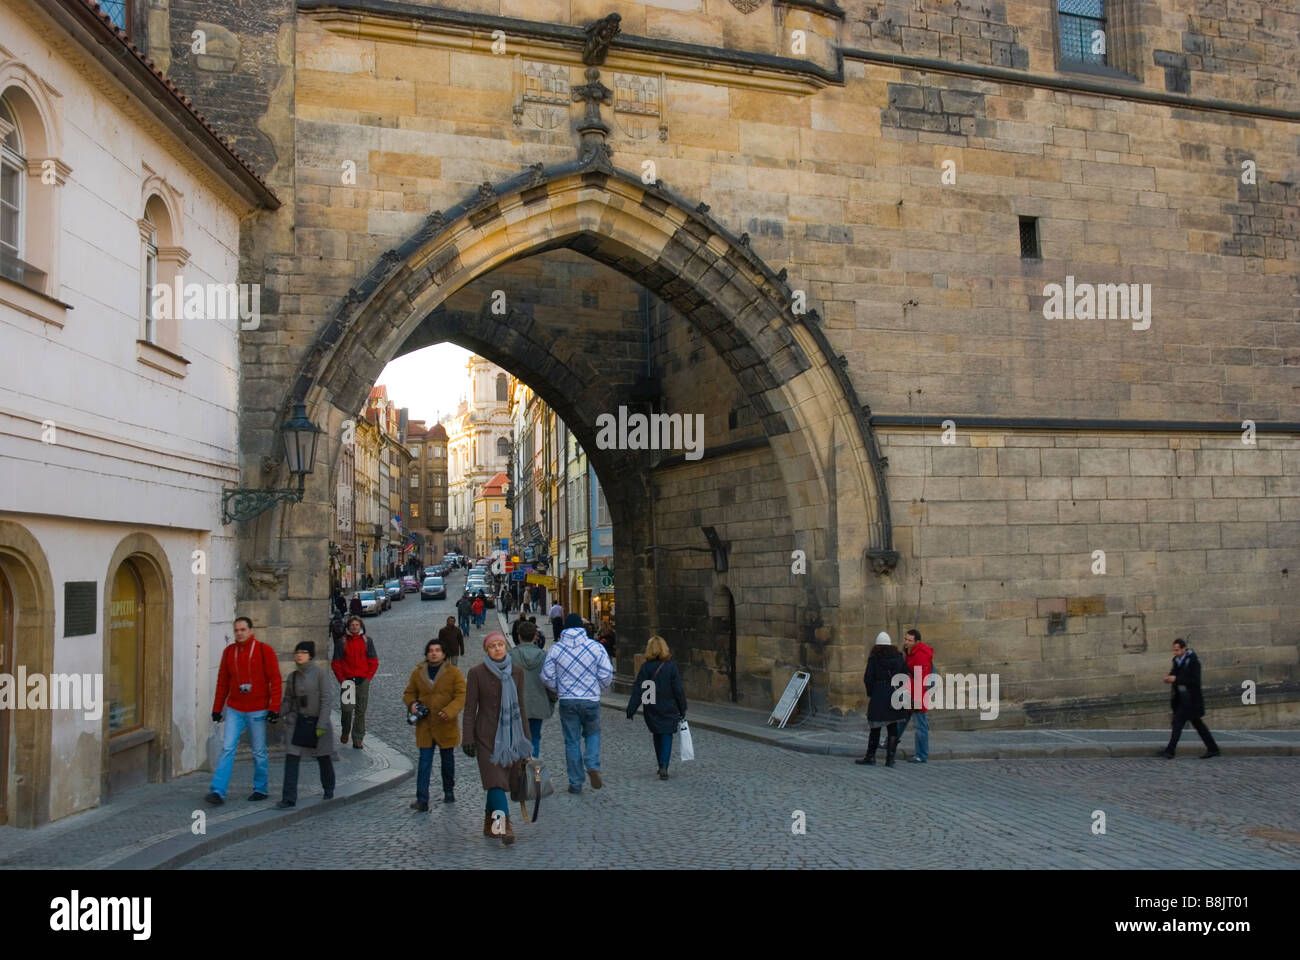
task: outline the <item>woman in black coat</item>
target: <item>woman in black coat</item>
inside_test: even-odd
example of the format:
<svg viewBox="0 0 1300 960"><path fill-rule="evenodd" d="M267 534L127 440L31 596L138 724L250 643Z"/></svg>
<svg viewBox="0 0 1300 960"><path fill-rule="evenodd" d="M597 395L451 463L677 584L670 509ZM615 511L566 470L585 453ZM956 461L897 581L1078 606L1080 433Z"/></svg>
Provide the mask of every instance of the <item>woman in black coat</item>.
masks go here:
<svg viewBox="0 0 1300 960"><path fill-rule="evenodd" d="M663 638L656 635L650 638L645 653L646 659L634 682L626 711L627 718L631 720L640 706L644 706L645 722L651 733L658 764L658 772L661 780L667 780L673 737L686 713L687 704L679 671Z"/></svg>
<svg viewBox="0 0 1300 960"><path fill-rule="evenodd" d="M886 766L893 766L899 738L898 723L906 717L906 712L892 705L893 688L892 677L906 674L906 664L902 653L893 647L889 635L882 631L877 637L868 659L864 680L869 700L868 715L870 730L867 751L864 757L854 761L858 765L874 765L882 726L887 728Z"/></svg>

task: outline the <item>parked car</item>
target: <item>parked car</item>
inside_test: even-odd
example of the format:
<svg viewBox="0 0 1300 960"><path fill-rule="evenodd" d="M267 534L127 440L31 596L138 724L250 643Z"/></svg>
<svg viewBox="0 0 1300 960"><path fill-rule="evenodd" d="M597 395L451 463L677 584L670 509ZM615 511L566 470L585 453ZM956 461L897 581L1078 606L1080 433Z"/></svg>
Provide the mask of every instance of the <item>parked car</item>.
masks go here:
<svg viewBox="0 0 1300 960"><path fill-rule="evenodd" d="M445 585L443 579L435 576L426 578L420 588L421 600L438 599L442 599L446 597Z"/></svg>
<svg viewBox="0 0 1300 960"><path fill-rule="evenodd" d="M401 578L401 584L404 593L409 593L418 592L419 588L419 582L415 576L407 574Z"/></svg>
<svg viewBox="0 0 1300 960"><path fill-rule="evenodd" d="M391 599L385 587L381 583L372 588L380 605L382 611L391 609L392 604Z"/></svg>
<svg viewBox="0 0 1300 960"><path fill-rule="evenodd" d="M438 576L438 565L434 564L425 567L423 571L423 578L426 579L431 576Z"/></svg>
<svg viewBox="0 0 1300 960"><path fill-rule="evenodd" d="M404 593L400 579L385 580L384 587L390 600L397 601L404 599Z"/></svg>
<svg viewBox="0 0 1300 960"><path fill-rule="evenodd" d="M357 593L362 602L362 616L373 615L379 615L382 611L382 606L374 590L362 590Z"/></svg>

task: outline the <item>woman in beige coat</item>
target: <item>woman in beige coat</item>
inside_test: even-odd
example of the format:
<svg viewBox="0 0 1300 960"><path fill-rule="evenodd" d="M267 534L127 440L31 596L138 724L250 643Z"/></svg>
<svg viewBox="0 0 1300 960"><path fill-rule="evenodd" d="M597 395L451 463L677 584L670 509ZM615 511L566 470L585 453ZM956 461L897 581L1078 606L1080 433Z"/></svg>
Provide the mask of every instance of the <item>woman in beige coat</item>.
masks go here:
<svg viewBox="0 0 1300 960"><path fill-rule="evenodd" d="M333 758L336 748L330 708L336 694L325 670L313 663L316 645L310 641L303 641L296 646L294 654L296 668L285 680L282 701L283 718L285 722L286 750L282 798L277 808L295 807L301 757L314 757L318 762L324 799L332 799L335 785ZM300 716L315 718L316 743L314 748L293 744L293 735Z"/></svg>
<svg viewBox="0 0 1300 960"><path fill-rule="evenodd" d="M483 786L487 793L483 834L489 837L500 836L505 846L514 842L514 836L508 813L508 797L512 767L531 756L531 745L524 731L527 716L525 706L524 669L511 661L506 638L500 631L493 631L484 638L485 661L468 672L465 710L463 720L464 752L471 757L476 757Z"/></svg>
<svg viewBox="0 0 1300 960"><path fill-rule="evenodd" d="M420 703L428 712L414 723L419 755L417 778L417 797L410 807L422 813L429 810L429 785L435 746L440 752L444 804L454 802L454 747L460 743L460 732L457 718L465 704L466 681L464 676L448 657L440 640L434 638L426 644L424 661L413 669L402 697L411 716L418 716Z"/></svg>

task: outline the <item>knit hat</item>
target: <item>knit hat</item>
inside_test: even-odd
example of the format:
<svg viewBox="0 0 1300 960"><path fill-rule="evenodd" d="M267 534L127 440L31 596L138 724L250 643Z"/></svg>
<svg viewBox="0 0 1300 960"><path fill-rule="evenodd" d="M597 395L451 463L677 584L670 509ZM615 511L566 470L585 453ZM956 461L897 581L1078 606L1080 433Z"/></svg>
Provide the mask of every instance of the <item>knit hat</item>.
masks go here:
<svg viewBox="0 0 1300 960"><path fill-rule="evenodd" d="M583 628L584 625L582 617L576 613L570 613L566 618L564 622L564 626L566 629L571 628Z"/></svg>
<svg viewBox="0 0 1300 960"><path fill-rule="evenodd" d="M295 648L295 653L299 651L304 651L308 653L310 659L314 659L315 655L315 644L311 641L302 641L297 644Z"/></svg>
<svg viewBox="0 0 1300 960"><path fill-rule="evenodd" d="M892 645L892 640L887 632L882 631L876 636L875 645Z"/></svg>

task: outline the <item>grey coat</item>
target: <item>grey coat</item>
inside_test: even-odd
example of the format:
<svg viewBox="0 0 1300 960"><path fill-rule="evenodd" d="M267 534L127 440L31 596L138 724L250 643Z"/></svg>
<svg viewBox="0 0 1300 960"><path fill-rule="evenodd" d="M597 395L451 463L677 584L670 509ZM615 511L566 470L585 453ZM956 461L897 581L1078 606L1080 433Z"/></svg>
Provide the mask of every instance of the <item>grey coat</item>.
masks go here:
<svg viewBox="0 0 1300 960"><path fill-rule="evenodd" d="M530 719L546 719L553 715L554 705L541 678L541 673L546 657L546 651L532 643L525 644L521 643L511 651L512 661L524 668L525 711Z"/></svg>
<svg viewBox="0 0 1300 960"><path fill-rule="evenodd" d="M331 716L331 707L338 697L336 686L325 670L312 661L303 667L296 666L286 677L282 702L282 720L284 724L285 749L287 754L310 758L334 755L336 750L335 734ZM291 742L298 713L317 717L317 727L324 729L316 748L299 747ZM301 705L300 698L305 698L305 705Z"/></svg>

